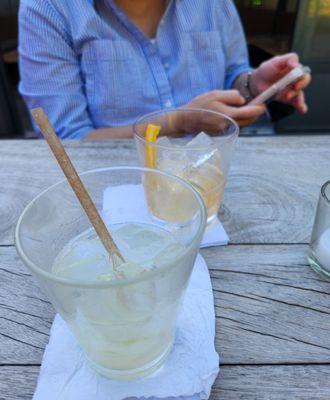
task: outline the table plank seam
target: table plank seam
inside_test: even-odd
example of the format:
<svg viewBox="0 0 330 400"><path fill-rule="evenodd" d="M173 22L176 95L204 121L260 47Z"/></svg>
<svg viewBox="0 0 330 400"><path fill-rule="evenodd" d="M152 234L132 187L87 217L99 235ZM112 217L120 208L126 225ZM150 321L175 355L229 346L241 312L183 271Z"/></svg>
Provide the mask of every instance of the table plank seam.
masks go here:
<svg viewBox="0 0 330 400"><path fill-rule="evenodd" d="M285 287L292 288L300 290L308 291L309 292L313 292L325 295L330 295L330 293L324 292L326 291L321 291L314 289L310 288L306 288L298 286L292 285L286 285L286 284L261 280L258 281L260 282L273 285L276 286L280 286ZM270 277L268 278L272 279L275 277ZM258 276L263 276L261 275L255 274ZM325 281L321 281L319 282L323 282ZM305 265L308 266L308 264Z"/></svg>
<svg viewBox="0 0 330 400"><path fill-rule="evenodd" d="M272 337L277 339L291 342L297 339L291 338L294 340L292 340L289 338L282 337L275 335L258 331L251 329L245 328L240 325L239 329L242 330L249 332L258 334L263 336ZM217 317L217 319L230 320L228 321L234 322L240 324L242 324L242 321L239 321L228 317L220 316L221 317Z"/></svg>
<svg viewBox="0 0 330 400"><path fill-rule="evenodd" d="M6 338L14 341L28 346L31 347L45 351L44 350L44 348L42 347L37 346L27 342L14 338L12 336L4 334L3 332L0 332L0 336L2 336Z"/></svg>
<svg viewBox="0 0 330 400"><path fill-rule="evenodd" d="M330 348L313 343L308 342L303 340L292 337L288 338L282 337L275 335L258 331L240 326L239 329L242 330L253 333L268 337L272 337L277 339L286 341L291 342L298 342L306 344L315 347L323 349L328 350L330 351ZM239 323L239 321L236 321L232 319L225 317L218 317L221 319L226 319Z"/></svg>
<svg viewBox="0 0 330 400"><path fill-rule="evenodd" d="M330 315L330 313L326 311L324 311L311 307L300 304L295 303L277 299L271 297L259 295L254 295L257 297L264 299L268 301L274 302L290 306L301 308L315 312L317 312L323 314Z"/></svg>
<svg viewBox="0 0 330 400"><path fill-rule="evenodd" d="M41 334L48 337L50 335L46 333L38 330L36 329L32 326L25 324L26 323L16 321L12 319L6 317L0 316L0 319L14 323L20 326L24 326L29 329L30 329L34 332ZM1 331L0 333L1 335Z"/></svg>
<svg viewBox="0 0 330 400"><path fill-rule="evenodd" d="M44 318L41 316L37 315L22 311L12 307L9 307L8 305L1 303L0 302L0 307L1 307L8 310L15 312L19 314L21 314L37 318L43 321L44 321Z"/></svg>
<svg viewBox="0 0 330 400"><path fill-rule="evenodd" d="M277 299L271 297L259 295L255 294L254 297L249 296L238 293L233 292L229 292L224 290L213 288L213 291L218 293L227 294L234 296L246 298L250 300L259 301L259 302L268 303L269 301L278 303L290 306L301 308L315 312L317 312L323 314L330 315L330 313L326 311L324 311L311 307L306 306L304 305L286 301ZM325 294L325 291L320 293ZM265 300L260 300L263 299Z"/></svg>
<svg viewBox="0 0 330 400"><path fill-rule="evenodd" d="M25 273L21 272L17 273L16 272L3 268L4 267L0 267L0 270L6 273L17 276L22 277L22 276L25 277L23 276L29 277L32 275L28 273Z"/></svg>
<svg viewBox="0 0 330 400"><path fill-rule="evenodd" d="M231 364L227 363L223 364L219 364L219 368L226 368L249 367L254 368L263 367L285 367L308 366L330 366L330 362L289 362L285 363L281 362L282 363L245 363L247 364L241 363L235 363ZM9 363L0 363L0 368L13 367L23 368L26 367L38 367L40 368L42 364L34 363L24 363L20 364L16 363L11 364Z"/></svg>
<svg viewBox="0 0 330 400"><path fill-rule="evenodd" d="M252 276L265 278L274 279L274 276L267 275L262 273L253 272L234 270L227 269L215 268L210 267L207 269L211 272L215 272L230 273L237 274L250 275ZM269 264L267 264L267 266L272 266ZM218 277L214 277L215 279ZM275 266L278 267L278 266L279 265Z"/></svg>
<svg viewBox="0 0 330 400"><path fill-rule="evenodd" d="M228 243L227 247L244 246L291 246L304 246L309 245L309 242L239 242L235 243ZM208 248L217 247L219 246L217 246L213 246L211 247Z"/></svg>
<svg viewBox="0 0 330 400"><path fill-rule="evenodd" d="M235 243L229 243L225 246L227 247L248 246L307 246L310 244L307 242L239 242ZM11 243L9 244L0 244L0 249L1 247L6 248L15 247L15 243ZM210 246L206 249L210 249L222 247L223 246L219 246L215 245L216 246Z"/></svg>
<svg viewBox="0 0 330 400"><path fill-rule="evenodd" d="M6 368L4 367L41 367L41 364L33 363L25 363L19 364L15 363L15 364L4 363L0 363L0 368L2 367Z"/></svg>
<svg viewBox="0 0 330 400"><path fill-rule="evenodd" d="M219 364L220 368L224 367L228 368L245 367L285 367L306 366L330 366L330 362L318 362L312 361L314 362L295 362L263 363L225 363L221 363Z"/></svg>
<svg viewBox="0 0 330 400"><path fill-rule="evenodd" d="M266 301L262 300L261 300L257 298L256 297L262 297L260 296L253 297L237 293L231 292L230 292L223 290L215 288L213 288L213 292L221 293L224 294L228 294L234 296L245 298L251 300L257 301L263 303L267 303Z"/></svg>

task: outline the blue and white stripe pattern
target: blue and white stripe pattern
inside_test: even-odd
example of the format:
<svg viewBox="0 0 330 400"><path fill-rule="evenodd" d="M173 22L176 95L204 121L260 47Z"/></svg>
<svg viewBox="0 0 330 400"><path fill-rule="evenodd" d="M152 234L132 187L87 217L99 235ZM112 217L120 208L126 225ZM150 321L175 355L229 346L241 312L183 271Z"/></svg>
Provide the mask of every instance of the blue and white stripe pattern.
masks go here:
<svg viewBox="0 0 330 400"><path fill-rule="evenodd" d="M21 74L20 90L29 108L40 106L44 108L60 137L65 138L81 138L94 128L119 126L131 124L138 116L156 110L180 106L188 102L194 97L210 90L230 88L238 75L249 70L249 65L245 38L237 12L231 0L169 0L165 15L159 25L156 40L152 41L133 25L113 0L21 0L19 19L20 26L19 39L20 70Z"/></svg>

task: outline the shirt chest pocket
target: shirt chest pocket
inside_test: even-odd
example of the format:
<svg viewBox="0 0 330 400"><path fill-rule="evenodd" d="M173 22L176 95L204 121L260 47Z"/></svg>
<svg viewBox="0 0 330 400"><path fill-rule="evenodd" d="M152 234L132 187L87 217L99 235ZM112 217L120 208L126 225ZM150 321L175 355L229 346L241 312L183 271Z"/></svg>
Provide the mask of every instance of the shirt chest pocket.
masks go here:
<svg viewBox="0 0 330 400"><path fill-rule="evenodd" d="M118 123L121 119L127 119L127 114L134 112L138 112L138 108L143 94L141 89L142 85L141 72L134 56L134 51L136 51L131 44L121 40L94 40L86 44L83 48L81 59L81 67L87 100L92 115L96 116L99 121L104 119L106 121L113 117Z"/></svg>
<svg viewBox="0 0 330 400"><path fill-rule="evenodd" d="M202 32L192 32L186 33L184 38L185 46L189 53L190 63L189 61L188 72L190 74L191 86L195 96L207 91L224 88L225 76L225 68L226 62L220 32L216 31L204 31Z"/></svg>

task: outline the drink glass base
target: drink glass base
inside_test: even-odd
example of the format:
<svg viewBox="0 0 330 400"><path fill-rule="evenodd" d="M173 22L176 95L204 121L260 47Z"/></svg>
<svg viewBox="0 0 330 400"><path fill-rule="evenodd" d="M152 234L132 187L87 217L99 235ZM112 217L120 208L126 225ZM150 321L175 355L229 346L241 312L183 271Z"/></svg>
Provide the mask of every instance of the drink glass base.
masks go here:
<svg viewBox="0 0 330 400"><path fill-rule="evenodd" d="M209 228L210 227L216 222L217 214L214 214L207 218L207 221L206 228Z"/></svg>
<svg viewBox="0 0 330 400"><path fill-rule="evenodd" d="M309 254L308 259L310 266L313 270L315 272L322 277L328 280L330 280L330 271L326 270L316 259L314 256L310 255Z"/></svg>
<svg viewBox="0 0 330 400"><path fill-rule="evenodd" d="M115 370L104 367L94 362L89 358L85 356L89 365L97 372L102 375L115 380L119 380L128 381L138 379L150 375L162 366L173 347L173 343L169 343L171 344L166 348L164 352L155 359L143 366L135 369L125 370Z"/></svg>

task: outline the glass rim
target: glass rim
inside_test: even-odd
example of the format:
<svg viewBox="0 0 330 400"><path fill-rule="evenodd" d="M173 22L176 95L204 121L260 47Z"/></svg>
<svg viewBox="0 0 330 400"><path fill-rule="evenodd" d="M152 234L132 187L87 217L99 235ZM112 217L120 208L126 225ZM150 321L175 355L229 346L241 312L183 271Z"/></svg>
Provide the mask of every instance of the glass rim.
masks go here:
<svg viewBox="0 0 330 400"><path fill-rule="evenodd" d="M330 184L330 180L327 181L322 185L321 190L321 194L324 199L330 204L330 198L327 196L326 189Z"/></svg>
<svg viewBox="0 0 330 400"><path fill-rule="evenodd" d="M45 189L32 199L23 210L17 222L14 235L16 251L25 264L35 273L51 281L68 286L93 289L94 288L108 288L113 287L126 286L148 280L170 269L170 263L165 264L159 268L147 271L144 275L136 278L126 278L118 280L104 282L100 281L90 283L77 280L64 278L46 271L37 265L28 257L23 249L20 237L21 228L24 222L24 217L37 200L50 191L64 183L68 183L66 178L61 180ZM150 172L156 174L162 175L177 181L188 189L195 197L201 213L201 222L196 232L187 247L180 254L178 258L179 260L190 251L197 239L203 235L206 226L207 214L205 205L199 193L189 183L178 177L163 171L137 166L121 166L117 167L109 167L99 168L78 173L79 177L99 172L125 170L130 170L144 172Z"/></svg>
<svg viewBox="0 0 330 400"><path fill-rule="evenodd" d="M134 123L132 128L133 132L133 136L144 143L149 146L156 147L172 151L177 150L181 151L183 149L190 151L203 150L207 150L211 148L215 148L219 147L215 144L204 146L191 146L188 148L185 146L180 145L174 146L168 146L160 144L155 143L147 140L138 133L136 127L140 124L158 115L162 115L169 114L175 112L202 112L212 114L223 117L231 123L235 128L233 132L222 135L227 138L222 142L225 143L233 141L238 137L239 133L239 127L235 120L223 113L207 109L195 108L170 108L168 109L155 111L144 115L138 118Z"/></svg>

